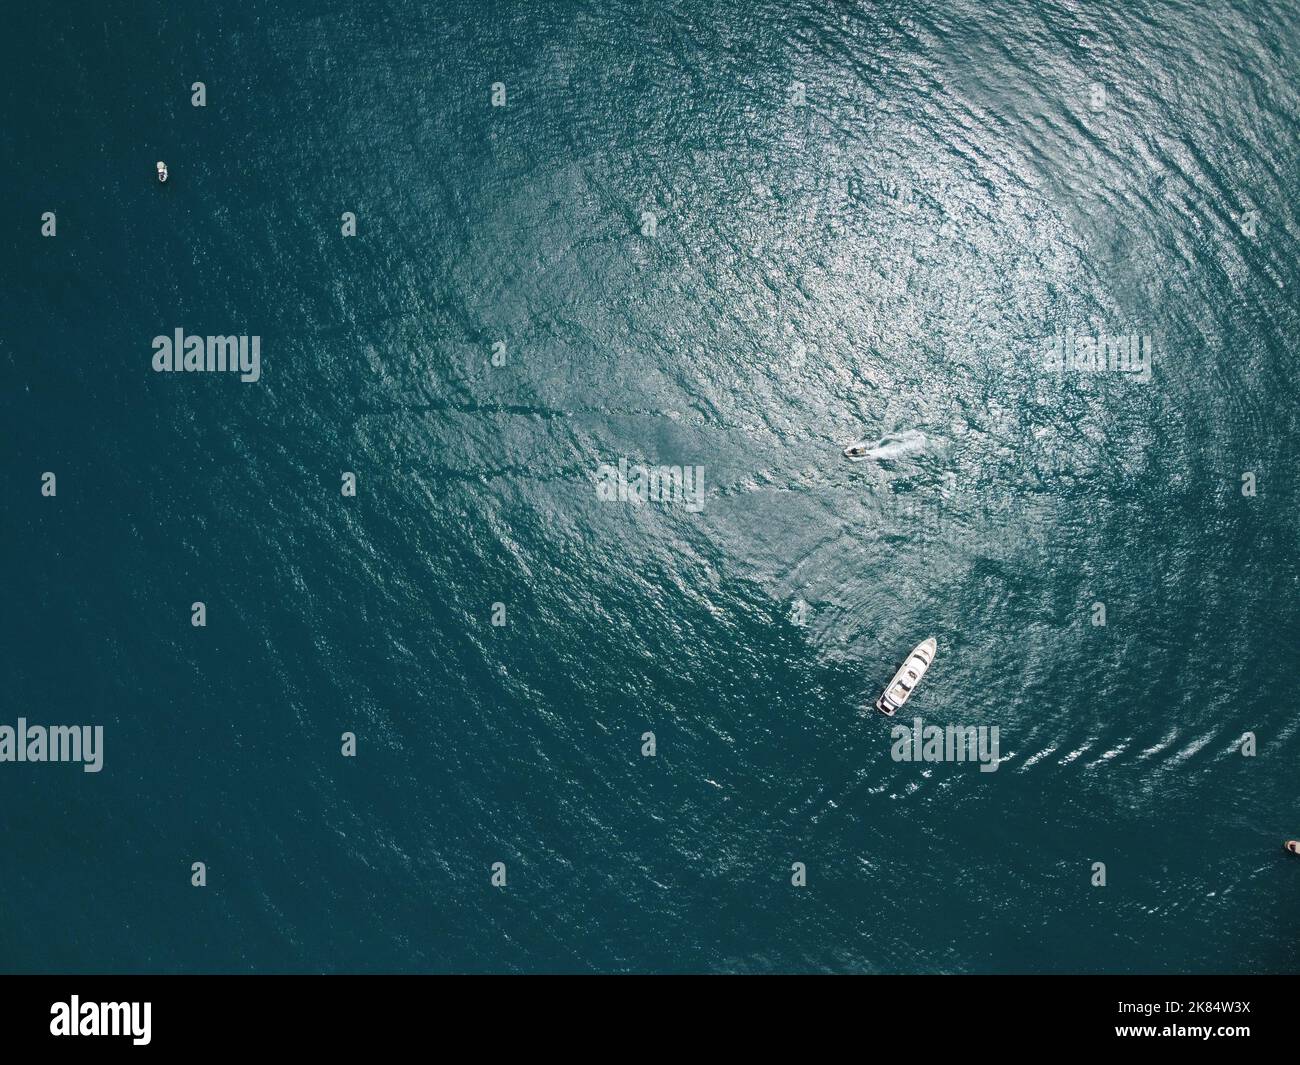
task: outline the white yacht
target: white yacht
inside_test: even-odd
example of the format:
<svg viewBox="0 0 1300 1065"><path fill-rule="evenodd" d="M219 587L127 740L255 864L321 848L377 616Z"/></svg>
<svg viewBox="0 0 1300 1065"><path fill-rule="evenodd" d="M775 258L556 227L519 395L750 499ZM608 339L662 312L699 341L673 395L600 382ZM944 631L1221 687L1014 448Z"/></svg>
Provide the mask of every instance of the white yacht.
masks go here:
<svg viewBox="0 0 1300 1065"><path fill-rule="evenodd" d="M928 638L914 648L875 704L877 709L887 716L893 716L900 707L906 702L934 659L937 649L937 644L935 638Z"/></svg>
<svg viewBox="0 0 1300 1065"><path fill-rule="evenodd" d="M160 182L166 182L168 177L168 172L166 164L162 161L158 161L156 164L158 178Z"/></svg>

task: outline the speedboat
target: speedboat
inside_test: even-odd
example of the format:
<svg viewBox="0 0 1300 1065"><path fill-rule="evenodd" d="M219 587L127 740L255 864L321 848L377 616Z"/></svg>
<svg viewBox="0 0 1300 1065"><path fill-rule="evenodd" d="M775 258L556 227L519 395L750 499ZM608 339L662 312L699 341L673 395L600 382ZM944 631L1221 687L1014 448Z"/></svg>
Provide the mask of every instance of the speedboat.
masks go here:
<svg viewBox="0 0 1300 1065"><path fill-rule="evenodd" d="M934 638L928 638L914 648L882 694L876 701L875 706L881 713L892 717L906 702L934 659L937 649L937 644Z"/></svg>
<svg viewBox="0 0 1300 1065"><path fill-rule="evenodd" d="M158 178L160 182L166 182L168 177L168 169L164 161L158 161L156 164Z"/></svg>
<svg viewBox="0 0 1300 1065"><path fill-rule="evenodd" d="M922 431L915 429L908 429L901 432L887 434L879 440L871 442L861 441L850 445L843 450L844 457L854 460L872 459L881 462L892 462L907 459L913 459L922 454L931 446L931 442Z"/></svg>

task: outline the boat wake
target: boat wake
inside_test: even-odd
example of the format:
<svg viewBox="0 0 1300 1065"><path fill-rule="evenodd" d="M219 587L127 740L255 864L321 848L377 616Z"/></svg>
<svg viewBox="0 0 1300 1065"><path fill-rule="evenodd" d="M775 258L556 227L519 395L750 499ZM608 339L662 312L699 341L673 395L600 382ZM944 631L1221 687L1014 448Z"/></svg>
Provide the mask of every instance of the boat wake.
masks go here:
<svg viewBox="0 0 1300 1065"><path fill-rule="evenodd" d="M890 461L914 456L925 452L930 442L924 433L914 428L895 434L887 434L877 441L854 444L845 450L846 457L856 460Z"/></svg>

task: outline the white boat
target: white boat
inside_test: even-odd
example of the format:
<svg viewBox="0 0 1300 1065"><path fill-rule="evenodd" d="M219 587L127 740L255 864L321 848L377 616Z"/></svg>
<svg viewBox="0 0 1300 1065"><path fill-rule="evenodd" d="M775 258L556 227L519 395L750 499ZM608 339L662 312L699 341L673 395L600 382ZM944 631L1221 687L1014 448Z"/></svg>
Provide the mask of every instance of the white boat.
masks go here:
<svg viewBox="0 0 1300 1065"><path fill-rule="evenodd" d="M168 177L168 172L166 164L162 161L158 161L156 164L158 178L160 182L166 182Z"/></svg>
<svg viewBox="0 0 1300 1065"><path fill-rule="evenodd" d="M914 458L922 454L931 446L931 442L924 433L916 429L908 429L901 432L888 434L878 440L870 442L862 441L850 445L843 450L844 457L857 461L868 459L883 462Z"/></svg>
<svg viewBox="0 0 1300 1065"><path fill-rule="evenodd" d="M937 644L934 638L928 638L914 648L875 704L877 709L887 716L893 716L906 702L926 672L933 660L937 651Z"/></svg>

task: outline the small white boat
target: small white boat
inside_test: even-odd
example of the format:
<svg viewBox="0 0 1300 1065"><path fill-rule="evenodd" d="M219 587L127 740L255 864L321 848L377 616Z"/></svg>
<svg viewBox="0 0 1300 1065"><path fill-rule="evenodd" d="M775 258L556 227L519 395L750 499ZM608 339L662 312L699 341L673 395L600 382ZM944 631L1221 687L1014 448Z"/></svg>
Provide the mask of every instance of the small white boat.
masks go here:
<svg viewBox="0 0 1300 1065"><path fill-rule="evenodd" d="M878 440L870 442L862 441L850 445L843 450L844 457L857 461L868 459L882 462L916 458L931 447L931 441L924 433L916 429L908 429L901 432L887 434Z"/></svg>
<svg viewBox="0 0 1300 1065"><path fill-rule="evenodd" d="M166 182L168 177L168 169L164 161L158 161L156 164L158 178L160 182Z"/></svg>
<svg viewBox="0 0 1300 1065"><path fill-rule="evenodd" d="M874 705L885 716L893 716L906 702L934 659L937 649L937 644L934 638L928 638L914 648Z"/></svg>

